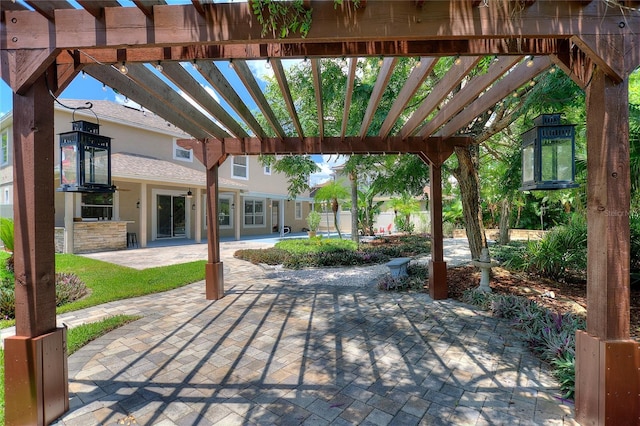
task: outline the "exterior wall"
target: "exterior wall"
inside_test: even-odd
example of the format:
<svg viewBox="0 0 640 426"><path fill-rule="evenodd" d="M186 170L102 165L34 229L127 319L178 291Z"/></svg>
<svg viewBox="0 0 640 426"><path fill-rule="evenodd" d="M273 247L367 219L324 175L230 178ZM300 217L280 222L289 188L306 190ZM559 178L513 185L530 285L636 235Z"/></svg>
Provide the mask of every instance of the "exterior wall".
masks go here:
<svg viewBox="0 0 640 426"><path fill-rule="evenodd" d="M162 182L146 180L139 171L132 171L132 175L113 176L112 183L119 189L114 193L113 220L127 221L126 232L136 232L140 242L141 228L146 223L147 241L152 241L156 234L155 225L157 213L154 209L156 195L160 193L173 194L186 194L189 189L195 194L200 190L201 242L207 240L205 181L204 166L195 158L191 161L184 161L174 157L175 140L187 137L171 124L165 131L162 127L166 123L149 112L145 113L133 108L123 111L122 106L95 101L94 109L98 113L101 135L111 137L111 154L123 153L146 156L170 162L202 173L201 182ZM266 173L257 156L248 156L248 177L244 179L231 176L233 160L227 159L219 169L219 178L240 184L236 186L221 183L220 196L230 196L234 206L232 214L232 227L220 227L220 236L224 238L236 237L237 233L235 228L240 226L240 236L272 235L271 200L279 200L285 209L285 224L292 227L293 232L298 232L307 226L305 219L310 209L310 202L304 201L302 219L295 219L295 201L286 202L288 182L283 174ZM13 214L13 175L11 163L0 167L0 215L10 218ZM72 131L71 120L85 120L95 123L97 118L89 111L76 111L74 116L72 111L55 106L54 115L54 130L56 134ZM244 201L245 197L263 200L265 208L265 222L262 226L244 227ZM196 235L197 204L195 197L187 201L186 237L193 239ZM59 191L55 196L55 227L65 227L65 193ZM12 117L9 113L0 124L0 131L7 130L9 135L10 153L12 153ZM76 192L73 196L73 211L69 213L72 217L80 217L82 210L82 195ZM60 150L55 140L54 165L58 169ZM4 187L10 189L11 203L4 203ZM147 207L146 217L141 217L141 210L138 203L144 201ZM53 184L56 189L60 186L59 176L57 172ZM146 183L146 200L142 200L142 186ZM241 187L245 196L239 197Z"/></svg>
<svg viewBox="0 0 640 426"><path fill-rule="evenodd" d="M73 224L74 228L74 253L85 253L126 249L126 229L127 223L120 221L95 221L91 222L77 222ZM64 248L65 229L61 227L55 227L55 248L56 252L63 252Z"/></svg>

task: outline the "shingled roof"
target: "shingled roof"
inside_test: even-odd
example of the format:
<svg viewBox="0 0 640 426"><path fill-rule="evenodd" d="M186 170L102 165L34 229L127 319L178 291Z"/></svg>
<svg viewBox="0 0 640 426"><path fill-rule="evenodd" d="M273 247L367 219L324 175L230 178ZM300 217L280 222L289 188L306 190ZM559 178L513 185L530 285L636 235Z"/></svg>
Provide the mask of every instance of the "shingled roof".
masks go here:
<svg viewBox="0 0 640 426"><path fill-rule="evenodd" d="M116 178L142 180L167 183L176 183L194 186L206 186L206 177L205 172L186 167L164 160L142 155L129 153L113 153L111 157L112 165L112 176L115 180ZM225 178L219 177L219 184L221 188L241 190L249 188L245 185Z"/></svg>

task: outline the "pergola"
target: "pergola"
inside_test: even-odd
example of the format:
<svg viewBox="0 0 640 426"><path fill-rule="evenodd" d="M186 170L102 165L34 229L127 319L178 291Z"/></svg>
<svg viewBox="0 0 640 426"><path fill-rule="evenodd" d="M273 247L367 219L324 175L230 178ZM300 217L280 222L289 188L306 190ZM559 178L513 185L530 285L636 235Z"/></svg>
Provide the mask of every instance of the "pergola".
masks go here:
<svg viewBox="0 0 640 426"><path fill-rule="evenodd" d="M434 299L447 298L446 267L442 254L441 166L457 146L473 143L460 129L553 65L561 69L587 91L588 203L588 290L587 331L577 333L576 414L581 424L637 424L640 420L640 349L629 333L629 215L630 187L628 121L628 76L640 63L640 2L603 0L583 1L423 1L407 0L346 2L336 7L332 1L311 1L304 4L313 9L312 27L305 39L296 34L283 39L264 34L248 3L213 4L208 0L194 0L188 5L167 5L164 0L132 0L136 7L125 7L115 0L77 0L79 10L65 0L25 0L0 2L1 77L14 91L14 188L16 305L16 336L5 340L6 424L47 424L68 410L65 330L56 328L54 275L54 164L53 95L58 95L82 70L192 135L194 139L181 141L206 166L209 259L206 268L206 297L213 300L225 296L217 233L217 170L230 154L415 153L431 166L432 251L430 293ZM303 134L281 61L287 58L311 59L318 117L318 135ZM323 58L346 58L348 73L341 135L325 136L320 66ZM345 134L358 57L384 57L359 133ZM269 59L295 129L288 134L273 113L246 61L254 59ZM378 135L367 132L396 63L399 57L420 58L387 116ZM442 56L460 58L394 135L391 131L414 94ZM228 61L269 123L263 127L213 61ZM216 102L178 62L191 62L236 113L237 119ZM185 100L144 64L162 65L162 73L216 119L222 127ZM497 57L485 74L478 75L460 91L452 92L486 55ZM126 76L118 68L127 66Z"/></svg>

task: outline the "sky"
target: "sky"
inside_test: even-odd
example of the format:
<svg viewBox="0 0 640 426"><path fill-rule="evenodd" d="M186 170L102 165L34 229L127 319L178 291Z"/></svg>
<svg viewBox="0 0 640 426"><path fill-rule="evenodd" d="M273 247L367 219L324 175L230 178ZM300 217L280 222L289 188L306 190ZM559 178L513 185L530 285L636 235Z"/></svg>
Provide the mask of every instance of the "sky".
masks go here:
<svg viewBox="0 0 640 426"><path fill-rule="evenodd" d="M127 99L88 75L81 74L76 77L62 93L58 99L107 100L121 103L136 104L132 101ZM314 155L312 157L321 169L321 171L313 175L311 180L312 186L328 180L332 176L331 167L344 163L344 157ZM223 63L218 67L251 110L258 110L257 106L234 71ZM191 64L184 64L185 68L191 73L208 92L212 96L225 108L228 113L241 122L236 114L198 72L193 72ZM11 111L13 94L10 88L4 81L0 81L0 117ZM264 61L247 61L262 88L266 83L263 77L273 73ZM175 86L154 69L149 69L186 98L190 100ZM167 4L188 4L191 0L167 0ZM124 6L135 6L130 0L118 0ZM287 68L297 61L288 61L284 60L282 65ZM235 0L218 0L215 2L232 2ZM74 0L67 0L78 7Z"/></svg>

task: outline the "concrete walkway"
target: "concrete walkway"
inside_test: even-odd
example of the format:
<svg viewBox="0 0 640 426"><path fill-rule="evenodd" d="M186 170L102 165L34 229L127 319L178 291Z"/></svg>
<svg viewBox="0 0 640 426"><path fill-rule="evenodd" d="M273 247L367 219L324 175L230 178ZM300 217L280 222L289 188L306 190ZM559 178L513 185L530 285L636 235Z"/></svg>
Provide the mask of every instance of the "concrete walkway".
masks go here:
<svg viewBox="0 0 640 426"><path fill-rule="evenodd" d="M341 424L398 425L523 425L574 424L572 406L561 403L556 383L545 366L530 353L510 324L452 300L434 302L424 293L380 293L373 284L364 288L295 284L267 277L261 268L231 257L238 243L224 243L222 250L225 273L226 296L217 302L205 301L202 281L173 291L108 304L72 313L64 322L88 322L108 314L142 314L144 318L112 332L82 348L69 358L71 410L58 421L58 425L83 425L139 424L144 425L274 424L307 425ZM206 245L173 247L144 256L144 249L119 252L127 258L155 256L186 259ZM259 246L260 242L246 242L246 246Z"/></svg>

